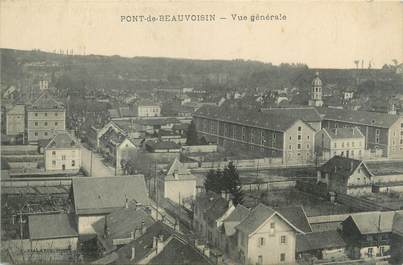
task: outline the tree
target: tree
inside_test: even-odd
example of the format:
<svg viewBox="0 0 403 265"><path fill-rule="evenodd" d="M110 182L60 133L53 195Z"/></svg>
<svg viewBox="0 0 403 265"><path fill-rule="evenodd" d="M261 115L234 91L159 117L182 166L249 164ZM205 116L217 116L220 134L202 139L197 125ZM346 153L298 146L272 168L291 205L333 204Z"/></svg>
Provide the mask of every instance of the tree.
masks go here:
<svg viewBox="0 0 403 265"><path fill-rule="evenodd" d="M186 136L187 137L186 142L187 145L198 145L199 143L196 127L193 121L194 120L192 120L187 131Z"/></svg>
<svg viewBox="0 0 403 265"><path fill-rule="evenodd" d="M229 162L222 172L220 169L216 170L211 170L207 173L206 178L204 184L206 191L212 191L218 193L224 192L230 194L232 198L233 204L235 205L239 204L243 202L243 193L241 189L241 186L239 174L233 162Z"/></svg>
<svg viewBox="0 0 403 265"><path fill-rule="evenodd" d="M238 171L232 161L231 161L224 170L223 173L223 177L224 191L229 193L232 195L232 199L234 204L235 205L239 204L243 202L243 193L241 189L241 184L239 175Z"/></svg>

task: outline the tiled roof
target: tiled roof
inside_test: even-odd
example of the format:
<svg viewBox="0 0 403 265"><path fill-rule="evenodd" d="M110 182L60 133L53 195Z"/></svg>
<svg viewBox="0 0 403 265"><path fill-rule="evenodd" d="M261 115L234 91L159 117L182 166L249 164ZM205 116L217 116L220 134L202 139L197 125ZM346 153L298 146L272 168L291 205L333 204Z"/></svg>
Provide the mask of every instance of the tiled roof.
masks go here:
<svg viewBox="0 0 403 265"><path fill-rule="evenodd" d="M356 213L350 216L356 225L361 234L371 234L388 232L392 232L393 221L395 212L364 212L362 213Z"/></svg>
<svg viewBox="0 0 403 265"><path fill-rule="evenodd" d="M177 236L173 237L159 254L150 260L149 264L164 264L168 265L175 264L204 265L213 264L197 250L188 243L182 240L180 240Z"/></svg>
<svg viewBox="0 0 403 265"><path fill-rule="evenodd" d="M30 110L50 109L57 109L64 110L64 108L63 104L55 100L49 93L50 92L45 91L31 104L27 107Z"/></svg>
<svg viewBox="0 0 403 265"><path fill-rule="evenodd" d="M339 156L335 156L329 160L323 165L319 168L323 175L325 173L329 173L329 178L333 181L337 182L341 185L347 185L348 179L357 168L362 164L366 168L365 164L360 160L344 157ZM368 173L371 174L371 173L368 169Z"/></svg>
<svg viewBox="0 0 403 265"><path fill-rule="evenodd" d="M156 222L147 229L146 233L137 239L126 245L117 250L118 258L116 261L116 264L135 264L150 254L153 249L153 243L154 237L158 238L161 236L165 242L170 237L175 233L171 228L164 224L160 222ZM135 250L135 258L131 261L131 253L134 246Z"/></svg>
<svg viewBox="0 0 403 265"><path fill-rule="evenodd" d="M97 234L105 249L113 249L112 240L117 239L130 238L132 231L136 236L141 234L143 228L145 229L151 226L155 222L153 218L140 206L136 206L136 203L129 203L128 208L123 207L116 210L111 213L105 217L105 221L102 219L93 224L93 227ZM108 236L106 237L104 236L105 232L105 222L108 230Z"/></svg>
<svg viewBox="0 0 403 265"><path fill-rule="evenodd" d="M248 235L254 232L261 225L268 219L272 217L276 212L271 208L267 206L260 203L249 213L249 215L235 228L243 232L247 235Z"/></svg>
<svg viewBox="0 0 403 265"><path fill-rule="evenodd" d="M55 149L53 148L60 149L65 149L76 148L80 148L80 145L77 140L67 133L59 133L52 138L46 146L46 149Z"/></svg>
<svg viewBox="0 0 403 265"><path fill-rule="evenodd" d="M181 163L178 158L175 158L171 165L170 166L168 171L164 179L167 180L196 180L196 177L192 174L191 174L190 170L185 167L184 164Z"/></svg>
<svg viewBox="0 0 403 265"><path fill-rule="evenodd" d="M358 127L354 127L352 128L331 128L333 129L323 128L323 129L331 138L336 139L358 138L363 138L364 136Z"/></svg>
<svg viewBox="0 0 403 265"><path fill-rule="evenodd" d="M304 210L301 206L292 206L288 207L276 208L275 210L291 223L296 227L302 231L306 233L312 232L312 229L310 225Z"/></svg>
<svg viewBox="0 0 403 265"><path fill-rule="evenodd" d="M223 221L223 225L225 232L226 236L233 236L236 232L236 231L235 227L244 219L249 215L249 209L244 206L240 204L238 204L232 213Z"/></svg>
<svg viewBox="0 0 403 265"><path fill-rule="evenodd" d="M78 234L76 230L76 225L74 216L66 214L53 214L49 215L32 215L28 216L29 237L33 240L46 239L60 238L73 237L78 237Z"/></svg>
<svg viewBox="0 0 403 265"><path fill-rule="evenodd" d="M315 108L311 107L286 107L284 108L276 108L262 109L263 114L264 113L271 113L275 115L285 115L293 117L293 118L302 120L306 122L320 122L321 120L320 114L318 112Z"/></svg>
<svg viewBox="0 0 403 265"><path fill-rule="evenodd" d="M132 175L130 176L117 176L103 177L77 178L73 179L73 190L75 210L77 214L94 214L109 213L124 206L126 199L130 201L133 200L144 205L149 205L149 200L146 189L145 181L143 175Z"/></svg>
<svg viewBox="0 0 403 265"><path fill-rule="evenodd" d="M238 204L232 213L226 218L225 218L224 222L239 222L243 220L249 214L250 210L244 206L240 204Z"/></svg>
<svg viewBox="0 0 403 265"><path fill-rule="evenodd" d="M256 109L252 108L244 108L237 106L228 105L224 105L220 107L214 106L204 106L197 110L193 115L197 117L202 117L247 125L249 126L263 128L278 131L285 131L300 119L297 118L278 113L278 114L271 113L261 112Z"/></svg>
<svg viewBox="0 0 403 265"><path fill-rule="evenodd" d="M342 248L346 247L346 243L341 236L338 231L324 231L322 232L315 232L303 234L297 234L296 239L296 252L299 253L308 251L325 249L338 248Z"/></svg>
<svg viewBox="0 0 403 265"><path fill-rule="evenodd" d="M20 104L13 106L8 112L7 110L7 114L18 115L24 115L25 113L25 105L21 105Z"/></svg>
<svg viewBox="0 0 403 265"><path fill-rule="evenodd" d="M376 112L360 111L356 111L340 109L324 108L317 108L318 112L322 115L324 120L329 120L344 121L342 122L361 124L371 126L384 128L388 128L392 126L399 118L399 116L395 115L380 113Z"/></svg>

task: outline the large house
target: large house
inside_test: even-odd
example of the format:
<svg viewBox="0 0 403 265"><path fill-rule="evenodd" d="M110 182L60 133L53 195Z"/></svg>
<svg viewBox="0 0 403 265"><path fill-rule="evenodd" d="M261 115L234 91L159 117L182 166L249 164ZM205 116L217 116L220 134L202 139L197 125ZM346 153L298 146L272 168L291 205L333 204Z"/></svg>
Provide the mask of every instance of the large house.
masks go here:
<svg viewBox="0 0 403 265"><path fill-rule="evenodd" d="M372 192L372 185L373 181L372 178L373 174L369 170L363 161L339 156L335 156L328 161L318 169L317 174L317 182L324 183L326 184L329 191L351 195L358 195Z"/></svg>
<svg viewBox="0 0 403 265"><path fill-rule="evenodd" d="M7 111L6 110L5 123L5 132L7 136L16 137L20 136L20 137L24 135L25 129L25 105L21 105L17 104Z"/></svg>
<svg viewBox="0 0 403 265"><path fill-rule="evenodd" d="M302 120L285 114L266 112L261 112L255 109L238 107L224 104L220 107L214 106L204 106L197 110L193 115L197 130L200 137L204 137L207 142L214 142L221 146L232 148L243 148L255 151L267 156L280 158L284 164L304 164L312 162L314 158L314 141L315 131L312 127Z"/></svg>
<svg viewBox="0 0 403 265"><path fill-rule="evenodd" d="M35 143L41 140L48 140L52 138L57 134L65 131L65 118L66 111L64 105L52 98L48 91L46 89L33 103L26 106L26 129L27 141L30 143Z"/></svg>
<svg viewBox="0 0 403 265"><path fill-rule="evenodd" d="M66 170L73 171L79 171L81 166L81 147L77 140L67 133L66 132L55 135L48 143L45 148L44 154L45 162L45 171L62 171Z"/></svg>
<svg viewBox="0 0 403 265"><path fill-rule="evenodd" d="M360 130L365 137L365 149L369 149L373 152L380 151L382 156L390 158L403 158L403 116L380 113L376 112L358 111L353 111L341 109L323 108L317 108L322 117L322 128L333 129L333 128L356 127Z"/></svg>
<svg viewBox="0 0 403 265"><path fill-rule="evenodd" d="M235 227L238 234L238 248L241 262L244 264L257 264L261 265L266 264L295 263L296 245L296 235L304 232L298 228L278 212L269 207L262 204L257 205L241 223Z"/></svg>
<svg viewBox="0 0 403 265"><path fill-rule="evenodd" d="M342 233L347 245L346 251L348 256L355 259L377 257L389 255L391 243L392 232L395 212L365 212L363 213L357 213L348 217L345 221L342 222Z"/></svg>
<svg viewBox="0 0 403 265"><path fill-rule="evenodd" d="M143 175L133 175L129 176L102 177L86 178L77 178L73 179L72 184L73 196L75 212L77 217L78 232L80 235L87 234L96 234L92 225L117 209L125 207L126 202L133 202L145 206L149 205L150 201L146 189L145 179Z"/></svg>
<svg viewBox="0 0 403 265"><path fill-rule="evenodd" d="M196 177L191 174L190 170L185 167L179 160L178 158L175 158L169 168L167 174L163 173L159 176L158 181L158 187L160 191L161 196L179 204L183 204L187 200L191 199L192 201L196 195Z"/></svg>
<svg viewBox="0 0 403 265"><path fill-rule="evenodd" d="M143 99L133 104L133 111L136 116L141 117L154 117L161 116L161 108L159 104L150 100Z"/></svg>
<svg viewBox="0 0 403 265"><path fill-rule="evenodd" d="M365 155L365 137L357 127L351 128L331 128L333 129L324 128L317 133L315 137L315 149L317 154L323 159L327 160L336 155L354 158L362 159Z"/></svg>

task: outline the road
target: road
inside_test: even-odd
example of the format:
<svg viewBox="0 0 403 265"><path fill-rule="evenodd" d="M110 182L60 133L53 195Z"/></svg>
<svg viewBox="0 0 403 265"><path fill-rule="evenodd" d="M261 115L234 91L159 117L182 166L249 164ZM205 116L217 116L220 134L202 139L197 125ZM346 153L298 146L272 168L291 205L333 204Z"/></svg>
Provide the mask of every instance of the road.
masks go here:
<svg viewBox="0 0 403 265"><path fill-rule="evenodd" d="M82 167L90 174L91 170L91 151L92 153L92 176L96 177L113 176L114 176L114 169L111 167L106 166L102 161L102 157L98 154L90 150L83 146L81 148L82 163Z"/></svg>

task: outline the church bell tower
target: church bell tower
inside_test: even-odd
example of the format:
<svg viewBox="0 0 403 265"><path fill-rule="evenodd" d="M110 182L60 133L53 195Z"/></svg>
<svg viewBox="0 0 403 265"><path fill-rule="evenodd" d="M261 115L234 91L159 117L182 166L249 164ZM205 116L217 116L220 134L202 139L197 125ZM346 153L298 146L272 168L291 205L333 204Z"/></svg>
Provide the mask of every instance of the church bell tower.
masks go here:
<svg viewBox="0 0 403 265"><path fill-rule="evenodd" d="M312 82L312 86L310 95L309 106L321 107L323 106L322 93L322 82L320 78L319 79L319 74L320 73L316 72L315 77Z"/></svg>

